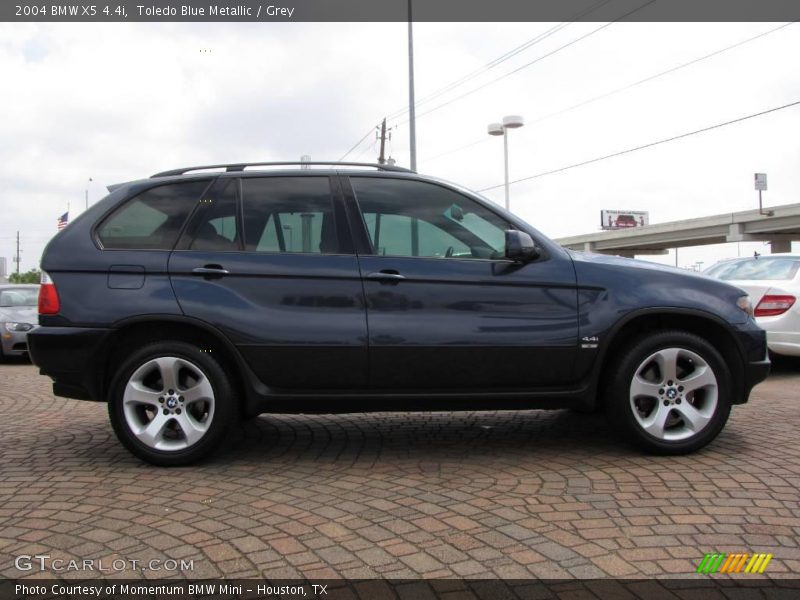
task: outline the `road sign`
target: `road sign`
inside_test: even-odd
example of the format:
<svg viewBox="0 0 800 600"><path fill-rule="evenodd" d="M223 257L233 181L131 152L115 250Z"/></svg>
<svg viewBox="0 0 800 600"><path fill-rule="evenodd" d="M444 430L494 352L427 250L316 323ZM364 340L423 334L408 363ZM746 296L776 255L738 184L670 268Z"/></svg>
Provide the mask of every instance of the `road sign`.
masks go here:
<svg viewBox="0 0 800 600"><path fill-rule="evenodd" d="M760 191L767 191L767 175L764 173L755 173L755 190Z"/></svg>

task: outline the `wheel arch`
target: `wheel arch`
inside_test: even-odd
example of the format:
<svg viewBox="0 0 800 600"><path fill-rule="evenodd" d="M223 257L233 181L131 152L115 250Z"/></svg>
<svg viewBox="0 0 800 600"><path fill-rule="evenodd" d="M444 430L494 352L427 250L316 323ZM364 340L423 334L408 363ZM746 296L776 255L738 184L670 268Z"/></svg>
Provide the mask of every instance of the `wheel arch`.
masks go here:
<svg viewBox="0 0 800 600"><path fill-rule="evenodd" d="M97 356L103 367L99 372L95 384L99 397L106 398L115 374L115 367L121 363L133 348L138 348L151 342L173 339L190 343L210 352L229 375L242 411L246 412L256 394L254 390L254 376L235 346L222 332L204 322L187 317L172 315L147 315L129 318L115 323L113 329L97 352Z"/></svg>
<svg viewBox="0 0 800 600"><path fill-rule="evenodd" d="M732 388L735 392L732 403L739 404L744 401L744 377L745 353L739 341L731 332L727 323L715 315L698 310L682 309L647 309L632 313L615 325L608 338L597 364L596 379L599 391L606 389L613 371L614 362L619 359L622 352L637 338L660 331L683 331L697 335L709 341L720 353L730 368L732 379ZM597 403L602 402L602 394L598 394Z"/></svg>

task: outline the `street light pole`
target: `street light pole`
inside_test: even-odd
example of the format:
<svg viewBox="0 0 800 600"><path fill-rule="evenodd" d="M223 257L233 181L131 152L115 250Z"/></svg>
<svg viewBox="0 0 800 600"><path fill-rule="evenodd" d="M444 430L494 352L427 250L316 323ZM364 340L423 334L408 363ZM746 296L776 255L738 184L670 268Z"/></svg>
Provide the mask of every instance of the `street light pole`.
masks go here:
<svg viewBox="0 0 800 600"><path fill-rule="evenodd" d="M510 194L509 177L508 154L508 135L504 132L503 138L504 142L504 178L505 186L504 184L505 194L505 208L508 212L510 209Z"/></svg>
<svg viewBox="0 0 800 600"><path fill-rule="evenodd" d="M508 149L508 130L524 126L524 120L522 116L516 115L503 116L502 123L491 123L488 127L488 134L496 136L503 136L504 140L504 179L505 201L505 209L510 212L510 193L509 172Z"/></svg>
<svg viewBox="0 0 800 600"><path fill-rule="evenodd" d="M410 138L410 167L412 171L417 171L416 148L415 100L414 79L413 29L412 0L408 0L408 49L409 71L409 116Z"/></svg>

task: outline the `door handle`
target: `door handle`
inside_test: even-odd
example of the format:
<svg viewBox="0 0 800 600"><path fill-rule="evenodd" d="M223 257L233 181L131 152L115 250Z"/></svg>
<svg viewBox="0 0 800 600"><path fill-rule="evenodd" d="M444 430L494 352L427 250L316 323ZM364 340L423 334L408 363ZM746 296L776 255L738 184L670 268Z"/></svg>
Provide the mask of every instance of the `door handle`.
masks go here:
<svg viewBox="0 0 800 600"><path fill-rule="evenodd" d="M397 271L392 269L387 269L367 274L366 278L370 280L374 280L387 283L403 281L405 277Z"/></svg>
<svg viewBox="0 0 800 600"><path fill-rule="evenodd" d="M211 276L221 276L229 274L229 271L223 268L222 266L209 264L202 267L197 267L192 269L192 273L196 275Z"/></svg>

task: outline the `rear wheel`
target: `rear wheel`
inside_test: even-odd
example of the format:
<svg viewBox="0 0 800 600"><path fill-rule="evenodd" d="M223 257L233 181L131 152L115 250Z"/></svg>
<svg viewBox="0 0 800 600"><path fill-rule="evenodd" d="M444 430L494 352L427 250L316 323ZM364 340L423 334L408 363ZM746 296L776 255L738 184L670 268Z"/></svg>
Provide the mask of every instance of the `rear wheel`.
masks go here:
<svg viewBox="0 0 800 600"><path fill-rule="evenodd" d="M613 424L629 439L646 450L658 454L684 454L698 450L714 439L724 426L730 413L732 388L730 370L717 350L705 339L686 332L674 331L658 333L642 339L616 363L606 398L606 407Z"/></svg>
<svg viewBox="0 0 800 600"><path fill-rule="evenodd" d="M175 341L151 344L136 352L123 363L111 387L111 395L108 405L110 420L118 438L124 446L139 458L160 466L174 466L192 463L208 455L218 446L229 426L236 421L237 412L231 384L225 371L211 355L188 343Z"/></svg>

